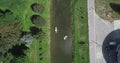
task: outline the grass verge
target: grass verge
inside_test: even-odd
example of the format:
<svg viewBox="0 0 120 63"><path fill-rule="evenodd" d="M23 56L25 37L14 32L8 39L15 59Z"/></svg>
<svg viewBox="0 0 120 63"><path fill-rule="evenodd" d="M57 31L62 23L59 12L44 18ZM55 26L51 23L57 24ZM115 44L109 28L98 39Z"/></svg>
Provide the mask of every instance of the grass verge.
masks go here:
<svg viewBox="0 0 120 63"><path fill-rule="evenodd" d="M38 1L30 0L36 2L43 5L45 8L44 12L41 14L32 12L26 11L26 17L25 20L24 18L25 22L23 22L23 26L25 31L29 31L29 27L32 26L33 26L35 25L31 25L31 24L30 20L26 20L26 18L30 18L27 16L27 13L29 16L29 13L35 14L39 15L45 19L46 23L46 24L42 29L44 33L45 31L45 35L43 39L41 40L34 39L33 43L31 44L29 52L27 54L27 58L26 63L50 63L50 43L49 45L50 41L50 18L48 17L50 17L49 13L50 15L49 10L50 0L36 0ZM29 23L27 26L26 27L26 23ZM30 26L28 25L30 24ZM29 8L28 9L29 11Z"/></svg>
<svg viewBox="0 0 120 63"><path fill-rule="evenodd" d="M73 17L73 25L72 23L73 27L72 25L73 29L73 56L74 54L73 61L75 63L89 63L89 47L88 43L89 45L88 38L88 19L87 15L88 17L87 12L87 0L72 0L71 5L71 9Z"/></svg>
<svg viewBox="0 0 120 63"><path fill-rule="evenodd" d="M5 11L7 9L8 9L12 12L13 12L12 16L15 17L12 19L16 19L20 21L22 25L22 31L30 32L30 27L35 25L31 23L30 17L34 14L39 15L45 19L46 23L46 24L43 28L42 26L42 30L45 34L44 39L40 40L38 40L34 38L34 40L30 46L29 45L29 49L27 53L27 58L24 59L26 59L25 63L50 63L50 43L49 45L50 41L50 17L49 19L50 15L48 14L50 14L49 10L50 0L11 0L13 1L9 0L2 0L0 1L1 7L0 5L0 10ZM33 3L37 3L42 4L45 8L44 12L42 13L36 13L32 11L31 6ZM7 18L5 18L6 21L11 21L11 22L13 21ZM0 20L1 22L0 23L3 24L1 20ZM41 54L42 52L42 56L40 56ZM10 16L9 18L11 18ZM41 49L42 47L42 51Z"/></svg>

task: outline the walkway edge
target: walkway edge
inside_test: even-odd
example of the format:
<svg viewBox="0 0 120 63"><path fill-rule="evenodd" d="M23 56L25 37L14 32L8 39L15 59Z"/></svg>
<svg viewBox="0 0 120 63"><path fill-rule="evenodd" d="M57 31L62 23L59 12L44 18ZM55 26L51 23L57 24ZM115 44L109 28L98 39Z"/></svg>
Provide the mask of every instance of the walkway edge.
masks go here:
<svg viewBox="0 0 120 63"><path fill-rule="evenodd" d="M89 51L90 59L90 63L96 63L96 47L94 41L96 40L95 35L95 22L94 18L95 14L94 16L95 11L94 8L95 10L94 0L89 0L87 1L88 7L88 19L89 33Z"/></svg>

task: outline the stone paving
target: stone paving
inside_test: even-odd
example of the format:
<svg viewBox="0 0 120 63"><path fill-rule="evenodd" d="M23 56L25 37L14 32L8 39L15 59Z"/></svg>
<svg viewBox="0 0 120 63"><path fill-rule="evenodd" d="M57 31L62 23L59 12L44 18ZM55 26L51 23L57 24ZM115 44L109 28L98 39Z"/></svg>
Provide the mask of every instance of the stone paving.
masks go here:
<svg viewBox="0 0 120 63"><path fill-rule="evenodd" d="M102 50L102 46L105 39L108 34L113 31L117 29L120 29L120 21L118 20L113 21L113 22L101 19L97 14L95 11L95 9L94 0L88 0L88 21L89 25L88 23L89 27L89 39L90 47L89 45L90 53L90 63L106 63L106 62L103 56Z"/></svg>

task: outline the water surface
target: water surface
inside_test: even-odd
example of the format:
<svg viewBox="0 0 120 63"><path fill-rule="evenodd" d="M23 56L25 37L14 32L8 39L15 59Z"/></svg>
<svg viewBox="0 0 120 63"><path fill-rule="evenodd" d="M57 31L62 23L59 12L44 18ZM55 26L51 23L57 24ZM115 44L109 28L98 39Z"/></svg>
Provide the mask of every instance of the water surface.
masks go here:
<svg viewBox="0 0 120 63"><path fill-rule="evenodd" d="M51 23L51 63L72 63L72 37L71 22L71 17L70 6L71 0L51 0L51 6L50 10L51 12L50 16L52 17L50 17ZM68 36L66 40L63 39L66 34ZM54 31L55 29L56 26L58 30L57 33Z"/></svg>

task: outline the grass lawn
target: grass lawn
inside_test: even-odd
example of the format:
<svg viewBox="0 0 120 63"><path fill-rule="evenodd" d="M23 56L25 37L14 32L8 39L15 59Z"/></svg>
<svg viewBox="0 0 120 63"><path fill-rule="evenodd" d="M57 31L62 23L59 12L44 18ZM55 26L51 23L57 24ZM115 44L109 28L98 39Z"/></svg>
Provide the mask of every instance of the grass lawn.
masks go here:
<svg viewBox="0 0 120 63"><path fill-rule="evenodd" d="M29 28L32 26L34 26L31 21L30 18L33 14L39 15L45 19L46 23L44 27L42 27L43 32L44 32L46 33L45 38L41 40L41 43L40 40L34 39L34 40L30 46L28 51L27 54L26 62L24 63L50 63L50 43L49 45L50 41L50 18L48 17L50 17L49 13L50 15L49 10L50 0L11 0L13 1L9 0L1 0L0 2L1 6L0 4L0 9L4 11L4 10L9 9L12 13L13 11L13 15L14 19L16 19L20 21L21 21L23 31L25 31L29 32L30 30ZM45 9L43 13L36 13L32 11L31 6L33 3L38 3L43 5ZM0 22L2 25L3 23L4 22Z"/></svg>
<svg viewBox="0 0 120 63"><path fill-rule="evenodd" d="M88 19L87 15L88 17L87 12L87 0L72 0L71 7L73 18L73 27L72 25L73 29L73 53L74 57L73 62L76 63L89 63L89 49L88 34Z"/></svg>
<svg viewBox="0 0 120 63"><path fill-rule="evenodd" d="M120 10L119 12L120 4L120 0L95 0L95 4L96 12L100 17L106 20L113 20L120 19L120 13L119 15ZM118 4L114 6L114 9L111 8L111 3ZM115 9L115 7L117 11L118 10L116 13ZM116 8L117 7L119 8Z"/></svg>
<svg viewBox="0 0 120 63"><path fill-rule="evenodd" d="M35 14L42 16L46 21L46 25L42 28L44 30L42 31L46 33L44 40L43 38L41 42L38 40L34 39L33 43L31 44L29 52L27 54L27 58L26 63L50 63L50 44L49 46L50 40L50 27L49 12L49 4L50 4L49 0L36 0L38 1L31 0L33 1L41 4L44 5L45 9L43 13L42 14L34 13ZM31 24L30 20L27 20L25 19L28 18L29 19L30 16L28 16L31 12L33 15L33 12L29 11L26 11L26 13L27 14L23 15L27 17L24 19L22 19L26 21L22 22L23 24L24 29L25 31L29 31L29 26L33 26L35 25L31 25ZM27 26L26 23L29 23ZM30 9L29 7L28 10Z"/></svg>

